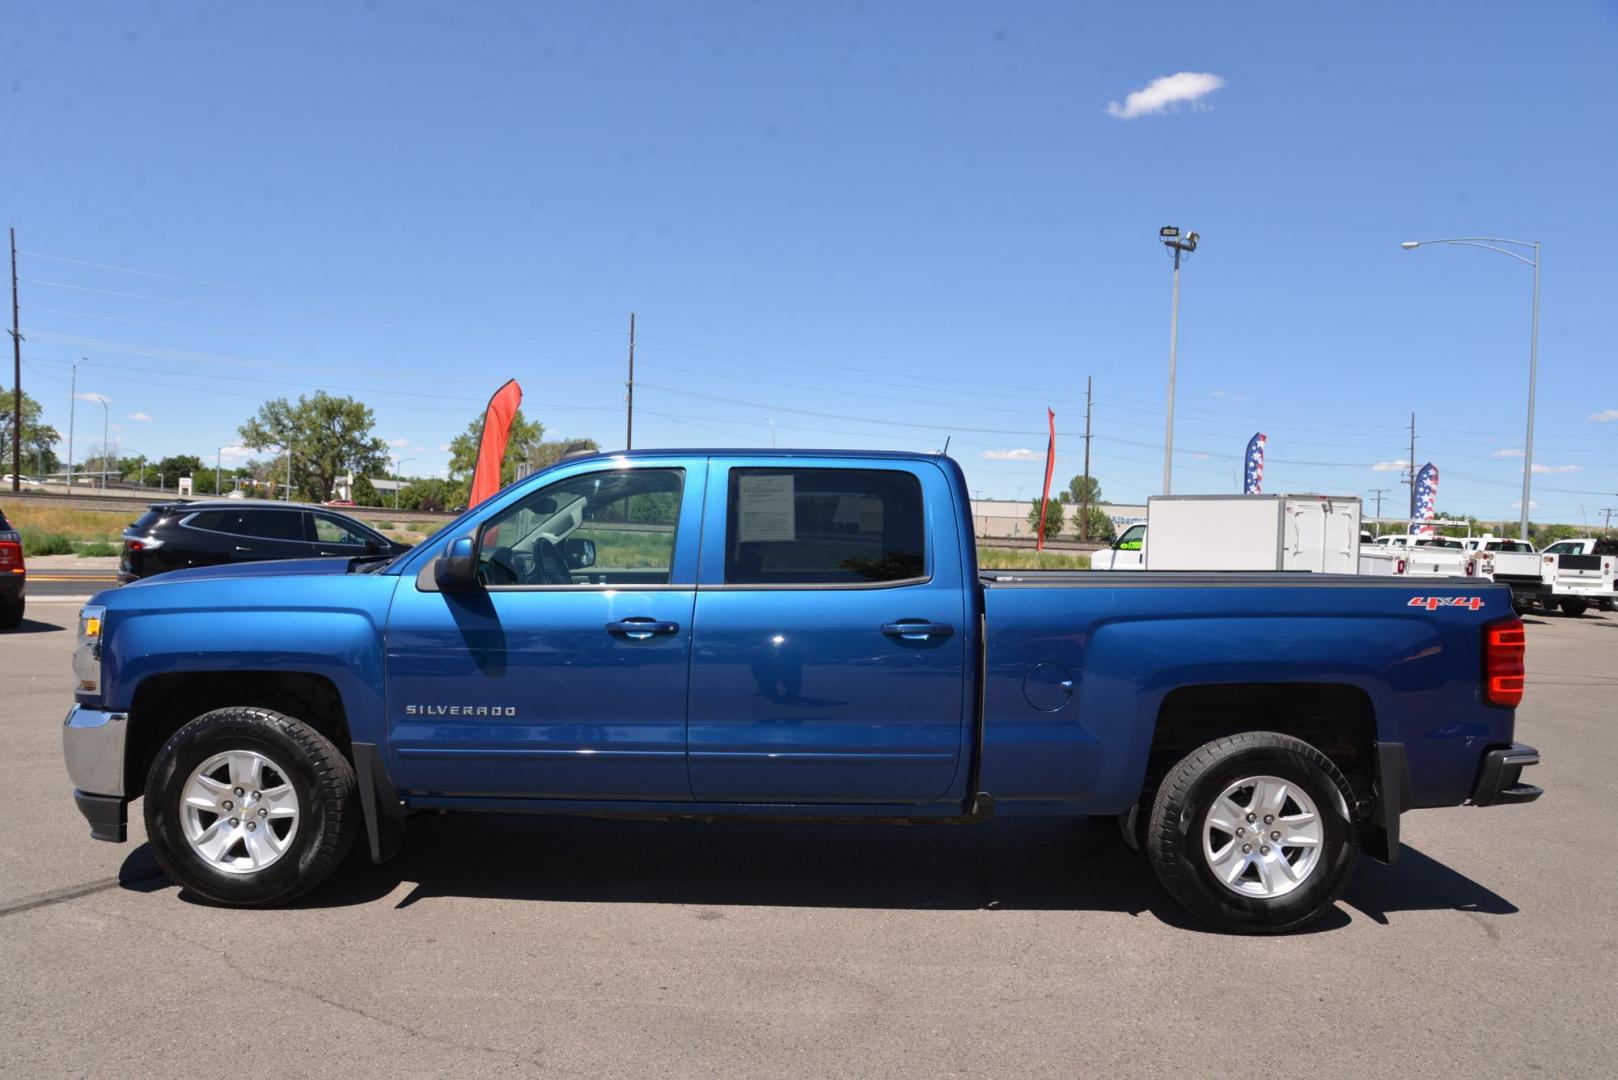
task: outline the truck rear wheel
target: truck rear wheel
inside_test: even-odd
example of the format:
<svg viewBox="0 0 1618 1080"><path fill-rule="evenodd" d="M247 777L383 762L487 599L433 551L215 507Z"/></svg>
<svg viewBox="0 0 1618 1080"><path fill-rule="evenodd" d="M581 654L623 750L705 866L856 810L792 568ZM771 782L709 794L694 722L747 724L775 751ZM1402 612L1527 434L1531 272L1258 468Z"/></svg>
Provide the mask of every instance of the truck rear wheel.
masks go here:
<svg viewBox="0 0 1618 1080"><path fill-rule="evenodd" d="M1210 741L1181 760L1160 784L1147 830L1147 851L1155 872L1169 893L1192 913L1219 930L1240 933L1278 933L1304 926L1332 906L1346 886L1358 856L1358 836L1351 811L1351 792L1343 775L1325 755L1301 740L1274 732L1250 732Z"/></svg>
<svg viewBox="0 0 1618 1080"><path fill-rule="evenodd" d="M1560 602L1561 611L1567 615L1576 617L1583 616L1588 608L1588 601L1582 598L1563 598Z"/></svg>
<svg viewBox="0 0 1618 1080"><path fill-rule="evenodd" d="M302 722L272 710L254 707L234 707L211 711L185 724L160 750L146 780L144 813L148 837L163 868L178 884L210 900L231 906L267 906L289 902L328 878L352 845L360 820L354 769L329 739Z"/></svg>
<svg viewBox="0 0 1618 1080"><path fill-rule="evenodd" d="M13 629L20 625L25 611L25 599L19 599L13 604L0 605L0 629Z"/></svg>

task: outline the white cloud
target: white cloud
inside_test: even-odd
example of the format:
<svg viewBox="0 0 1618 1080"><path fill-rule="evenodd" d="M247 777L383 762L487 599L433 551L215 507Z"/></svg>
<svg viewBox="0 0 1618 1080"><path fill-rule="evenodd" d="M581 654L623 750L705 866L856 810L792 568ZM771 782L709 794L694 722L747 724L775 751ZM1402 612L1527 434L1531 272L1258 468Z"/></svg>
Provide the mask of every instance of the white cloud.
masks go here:
<svg viewBox="0 0 1618 1080"><path fill-rule="evenodd" d="M404 447L410 445L410 440L404 437L395 438L388 441L388 445L395 447Z"/></svg>
<svg viewBox="0 0 1618 1080"><path fill-rule="evenodd" d="M143 412L137 412L129 415L128 419L145 422L152 422L154 418Z"/></svg>
<svg viewBox="0 0 1618 1080"><path fill-rule="evenodd" d="M1512 503L1512 508L1515 509L1520 510L1522 506L1521 500L1518 500ZM1531 500L1529 504L1530 509L1537 509L1540 504Z"/></svg>
<svg viewBox="0 0 1618 1080"><path fill-rule="evenodd" d="M1016 461L1027 461L1036 459L1034 451L1028 448L1012 448L1008 449L992 449L983 451L982 457L989 460Z"/></svg>
<svg viewBox="0 0 1618 1080"><path fill-rule="evenodd" d="M106 396L96 392L85 392L75 395L78 400L102 403L110 403L112 399Z"/></svg>
<svg viewBox="0 0 1618 1080"><path fill-rule="evenodd" d="M1226 79L1210 73L1181 72L1152 80L1145 87L1128 93L1123 102L1111 101L1107 107L1107 113L1117 119L1130 120L1145 115L1178 110L1180 106L1190 104L1199 109L1208 107L1199 103L1202 99L1226 85Z"/></svg>
<svg viewBox="0 0 1618 1080"><path fill-rule="evenodd" d="M1203 461L1209 460L1213 457L1211 454L1203 452L1198 452L1193 454L1194 460Z"/></svg>
<svg viewBox="0 0 1618 1080"><path fill-rule="evenodd" d="M445 444L438 447L439 451L443 453L448 453L452 452L452 448L450 444Z"/></svg>
<svg viewBox="0 0 1618 1080"><path fill-rule="evenodd" d="M1523 448L1512 448L1510 449L1503 449L1494 451L1492 456L1500 458L1521 458L1525 455Z"/></svg>
<svg viewBox="0 0 1618 1080"><path fill-rule="evenodd" d="M1407 460L1401 459L1390 461L1379 462L1371 466L1372 471L1383 472L1399 472L1407 470L1411 464Z"/></svg>
<svg viewBox="0 0 1618 1080"><path fill-rule="evenodd" d="M252 452L249 448L242 446L226 446L219 449L219 456L226 458L246 458L251 456Z"/></svg>
<svg viewBox="0 0 1618 1080"><path fill-rule="evenodd" d="M1248 400L1247 395L1239 392L1234 392L1223 389L1217 389L1212 392L1211 396L1217 398L1228 398L1235 401L1244 402Z"/></svg>
<svg viewBox="0 0 1618 1080"><path fill-rule="evenodd" d="M1608 409L1592 414L1589 419L1596 422L1609 422L1618 420L1618 409Z"/></svg>
<svg viewBox="0 0 1618 1080"><path fill-rule="evenodd" d="M1532 467L1533 474L1562 474L1580 471L1581 466L1574 464L1558 464L1558 465L1535 463Z"/></svg>

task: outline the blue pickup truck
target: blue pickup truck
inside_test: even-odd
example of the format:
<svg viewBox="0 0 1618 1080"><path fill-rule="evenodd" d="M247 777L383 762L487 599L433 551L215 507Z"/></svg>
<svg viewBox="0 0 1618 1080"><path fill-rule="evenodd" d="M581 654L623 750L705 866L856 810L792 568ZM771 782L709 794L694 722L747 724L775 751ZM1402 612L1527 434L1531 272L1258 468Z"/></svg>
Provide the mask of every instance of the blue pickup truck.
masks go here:
<svg viewBox="0 0 1618 1080"><path fill-rule="evenodd" d="M1115 818L1126 844L1145 851L1166 889L1197 916L1229 932L1277 932L1307 923L1340 896L1361 851L1390 863L1397 856L1400 815L1410 808L1531 802L1541 792L1519 776L1539 755L1512 738L1523 687L1524 633L1505 587L1469 581L1246 573L980 571L962 470L945 455L847 452L640 451L576 456L511 486L403 555L272 562L177 571L97 595L81 614L64 748L78 806L99 840L125 840L128 802L143 795L147 836L165 870L194 894L227 905L289 902L329 876L362 833L378 862L399 851L411 813L442 810L965 823L1006 814Z"/></svg>

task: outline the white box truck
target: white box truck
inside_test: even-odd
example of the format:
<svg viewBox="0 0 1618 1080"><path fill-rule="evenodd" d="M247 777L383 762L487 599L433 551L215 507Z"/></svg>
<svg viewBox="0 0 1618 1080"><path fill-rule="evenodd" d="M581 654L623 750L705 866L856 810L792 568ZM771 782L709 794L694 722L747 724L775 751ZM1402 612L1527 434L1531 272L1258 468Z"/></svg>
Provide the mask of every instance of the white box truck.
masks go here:
<svg viewBox="0 0 1618 1080"><path fill-rule="evenodd" d="M1358 497L1311 495L1230 495L1157 496L1149 499L1144 563L1147 570L1289 570L1352 574L1359 572L1361 501Z"/></svg>

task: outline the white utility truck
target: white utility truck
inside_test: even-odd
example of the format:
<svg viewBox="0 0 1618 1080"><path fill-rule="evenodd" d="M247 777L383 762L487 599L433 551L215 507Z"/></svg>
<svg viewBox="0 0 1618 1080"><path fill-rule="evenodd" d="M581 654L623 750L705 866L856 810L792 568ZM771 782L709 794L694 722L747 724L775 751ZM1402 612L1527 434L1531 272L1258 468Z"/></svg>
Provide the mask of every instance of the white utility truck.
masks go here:
<svg viewBox="0 0 1618 1080"><path fill-rule="evenodd" d="M1550 608L1560 607L1565 615L1582 616L1591 604L1610 610L1614 604L1615 581L1618 577L1618 541L1606 538L1585 538L1559 541L1548 546L1542 555L1545 578L1545 607Z"/></svg>
<svg viewBox="0 0 1618 1080"><path fill-rule="evenodd" d="M1520 613L1545 600L1545 571L1548 560L1527 541L1508 538L1499 538L1487 533L1480 537L1469 537L1465 542L1468 550L1488 555L1493 561L1493 580L1507 585L1512 589L1513 605Z"/></svg>
<svg viewBox="0 0 1618 1080"><path fill-rule="evenodd" d="M1302 495L1231 495L1154 496L1148 500L1148 523L1125 531L1110 551L1098 552L1091 565L1098 569L1201 570L1299 570L1350 574L1359 572L1361 502L1357 497ZM1141 543L1140 563L1124 544Z"/></svg>

